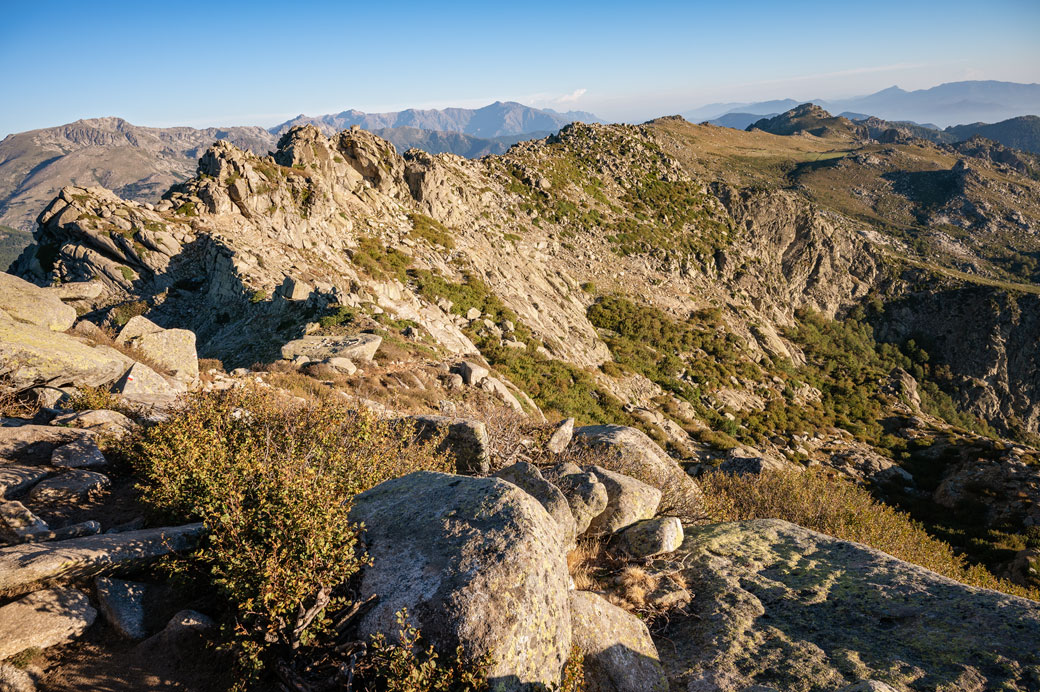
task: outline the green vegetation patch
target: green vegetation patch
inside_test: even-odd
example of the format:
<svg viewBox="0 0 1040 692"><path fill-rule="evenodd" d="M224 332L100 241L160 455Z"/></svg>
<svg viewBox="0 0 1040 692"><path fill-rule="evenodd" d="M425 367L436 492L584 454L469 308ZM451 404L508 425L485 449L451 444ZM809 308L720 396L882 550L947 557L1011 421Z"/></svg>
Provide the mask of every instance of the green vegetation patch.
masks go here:
<svg viewBox="0 0 1040 692"><path fill-rule="evenodd" d="M413 229L412 233L426 240L432 244L437 245L449 250L455 247L450 229L431 217L417 213L407 215L413 225Z"/></svg>

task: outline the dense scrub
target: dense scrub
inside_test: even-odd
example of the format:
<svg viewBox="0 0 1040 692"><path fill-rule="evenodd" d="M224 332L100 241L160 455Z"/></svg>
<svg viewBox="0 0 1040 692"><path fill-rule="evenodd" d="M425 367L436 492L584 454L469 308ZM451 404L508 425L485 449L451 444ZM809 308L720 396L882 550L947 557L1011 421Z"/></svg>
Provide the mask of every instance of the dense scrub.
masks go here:
<svg viewBox="0 0 1040 692"><path fill-rule="evenodd" d="M714 521L735 521L762 518L780 519L845 540L859 542L966 584L1040 600L1040 593L999 579L979 565L970 565L947 544L931 536L924 527L905 514L873 499L868 491L840 478L834 478L824 469L810 469L805 471L774 472L739 476L711 473L700 480L706 508Z"/></svg>
<svg viewBox="0 0 1040 692"><path fill-rule="evenodd" d="M433 451L435 442L413 445L410 438L365 410L356 411L326 399L305 408L293 406L268 391L254 389L188 396L184 406L165 420L122 441L119 451L140 478L144 501L158 513L173 521L202 520L209 531L201 549L190 559L228 606L224 630L246 673L258 674L276 659L327 640L337 614L352 606L347 583L367 560L358 538L358 528L348 520L352 496L382 481L420 469L450 471L448 460ZM415 651L389 651L385 642L380 649L393 674ZM453 687L402 687L389 689L457 689Z"/></svg>

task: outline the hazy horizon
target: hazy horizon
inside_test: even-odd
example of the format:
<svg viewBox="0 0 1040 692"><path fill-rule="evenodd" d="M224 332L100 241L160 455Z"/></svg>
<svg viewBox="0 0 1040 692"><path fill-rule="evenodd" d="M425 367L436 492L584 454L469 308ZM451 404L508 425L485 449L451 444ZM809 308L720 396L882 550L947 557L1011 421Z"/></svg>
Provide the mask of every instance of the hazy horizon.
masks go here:
<svg viewBox="0 0 1040 692"><path fill-rule="evenodd" d="M606 120L632 122L687 111L715 102L750 102L786 98L804 101L866 95L894 85L909 91L967 79L1040 83L1040 4L997 0L981 14L972 3L875 3L866 22L858 7L806 1L782 7L756 0L734 9L699 3L648 3L636 10L621 3L584 3L563 7L535 1L519 11L465 3L434 7L407 2L388 8L344 8L334 3L310 3L305 9L263 2L215 7L195 2L161 8L120 7L120 3L96 3L89 8L64 2L10 8L0 34L0 60L6 77L7 107L0 114L0 136L94 117L119 116L137 125L211 127L250 125L270 127L302 113L313 116L353 109L377 113L411 108L480 107L496 101L514 101L540 108L589 111Z"/></svg>

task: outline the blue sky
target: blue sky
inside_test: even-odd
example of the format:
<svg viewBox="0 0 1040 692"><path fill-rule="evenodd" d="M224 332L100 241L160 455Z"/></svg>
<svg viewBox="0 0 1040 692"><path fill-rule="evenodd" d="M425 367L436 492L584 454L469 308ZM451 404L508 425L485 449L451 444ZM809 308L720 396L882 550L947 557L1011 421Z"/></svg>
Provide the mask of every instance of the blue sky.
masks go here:
<svg viewBox="0 0 1040 692"><path fill-rule="evenodd" d="M909 90L969 78L1040 83L1040 3L1035 0L852 2L637 2L415 3L271 2L17 2L5 0L0 18L0 70L5 98L0 113L0 135L98 116L117 115L144 126L274 124L300 113L314 115L354 108L376 112L410 107L481 106L496 100L514 100L542 107L588 110L608 119L639 121L717 101L834 98L868 93L896 84Z"/></svg>

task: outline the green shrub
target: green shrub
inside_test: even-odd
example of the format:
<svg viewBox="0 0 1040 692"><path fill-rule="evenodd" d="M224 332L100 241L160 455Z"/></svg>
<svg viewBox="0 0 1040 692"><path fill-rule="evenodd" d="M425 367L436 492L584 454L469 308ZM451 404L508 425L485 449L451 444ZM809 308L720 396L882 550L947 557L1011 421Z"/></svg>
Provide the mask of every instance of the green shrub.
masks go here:
<svg viewBox="0 0 1040 692"><path fill-rule="evenodd" d="M265 291L261 289L257 289L251 294L250 298L250 302L254 304L261 302L267 299L268 295Z"/></svg>
<svg viewBox="0 0 1040 692"><path fill-rule="evenodd" d="M418 236L427 240L432 244L440 246L450 250L454 248L454 243L450 229L431 217L417 213L407 215L413 225L413 233Z"/></svg>
<svg viewBox="0 0 1040 692"><path fill-rule="evenodd" d="M412 445L403 434L365 410L354 411L337 402L325 401L308 407L291 406L269 390L239 389L218 393L199 393L188 396L183 406L163 422L127 437L120 445L121 455L140 476L143 500L159 514L176 521L202 520L209 532L193 560L205 568L232 611L226 630L245 672L258 673L277 652L287 652L308 644L324 630L324 609L344 602L339 589L366 561L358 541L357 527L348 520L351 496L380 482L419 469L448 470L447 460L433 452L433 443Z"/></svg>
<svg viewBox="0 0 1040 692"><path fill-rule="evenodd" d="M132 301L115 306L110 313L113 323L120 327L124 325L133 317L143 315L148 309L148 305L143 301Z"/></svg>
<svg viewBox="0 0 1040 692"><path fill-rule="evenodd" d="M135 274L131 268L120 264L119 269L121 274L125 280L129 281L133 281L135 278Z"/></svg>
<svg viewBox="0 0 1040 692"><path fill-rule="evenodd" d="M190 202L185 202L174 210L176 214L177 214L189 217L194 217L198 215L195 205Z"/></svg>
<svg viewBox="0 0 1040 692"><path fill-rule="evenodd" d="M403 282L407 280L406 271L411 264L411 257L405 253L385 246L376 238L365 236L359 239L359 244L351 256L351 261L374 279L380 280L388 278L395 278Z"/></svg>
<svg viewBox="0 0 1040 692"><path fill-rule="evenodd" d="M803 471L774 472L736 476L716 473L700 478L706 512L716 521L736 521L763 518L781 519L840 539L862 543L905 561L919 565L966 584L1040 600L1040 593L999 579L980 565L970 565L947 544L930 536L923 526L905 514L873 499L868 491L842 478L830 478L826 469L811 469Z"/></svg>

